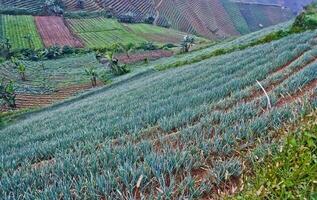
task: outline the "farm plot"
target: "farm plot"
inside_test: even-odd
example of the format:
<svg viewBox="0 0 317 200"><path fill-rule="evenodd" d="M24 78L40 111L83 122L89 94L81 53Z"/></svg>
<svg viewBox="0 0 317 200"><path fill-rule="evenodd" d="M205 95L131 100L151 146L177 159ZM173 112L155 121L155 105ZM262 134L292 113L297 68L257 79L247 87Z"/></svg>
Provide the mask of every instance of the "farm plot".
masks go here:
<svg viewBox="0 0 317 200"><path fill-rule="evenodd" d="M169 199L197 199L214 195L231 180L236 179L241 175L245 161L238 155L255 147L259 141L271 141L273 136L270 132L297 118L301 114L308 112L317 104L317 68L315 42L317 31L289 36L277 41L211 59L192 65L163 72L158 72L104 89L87 98L74 99L70 104L35 114L27 119L0 131L0 149L1 155L0 172L0 196L5 199L16 198L38 198L62 196L65 200L79 194L88 198L113 199L134 199L142 196L146 199L156 198ZM253 91L261 91L255 80L268 84L274 83L278 79L278 83L269 92L272 108L268 109L268 102L263 94L253 98ZM230 104L230 108L214 109L217 104L225 105ZM244 102L238 100L244 96Z"/></svg>
<svg viewBox="0 0 317 200"><path fill-rule="evenodd" d="M100 48L105 47L118 42L124 43L128 43L132 41L136 43L144 42L145 40L140 36L138 36L127 31L120 23L113 19L99 18L94 18L90 19L66 19L73 32L81 38L87 47L96 48Z"/></svg>
<svg viewBox="0 0 317 200"><path fill-rule="evenodd" d="M147 60L153 60L166 57L169 57L173 55L173 52L165 50L155 50L151 51L143 51L130 54L132 55L121 54L114 56L120 61L118 62L126 64L130 63L134 63Z"/></svg>
<svg viewBox="0 0 317 200"><path fill-rule="evenodd" d="M18 108L22 108L46 105L69 97L84 90L91 88L90 79L85 73L85 69L91 67L95 67L97 72L99 74L105 70L103 66L96 60L94 54L86 54L88 55L78 56L49 61L40 62L25 62L26 66L26 81L21 80L17 69L16 69L9 63L0 64L0 79L13 80L14 82L17 93L17 102Z"/></svg>
<svg viewBox="0 0 317 200"><path fill-rule="evenodd" d="M3 29L3 33L4 37L9 39L12 45L12 48L16 49L27 48L42 48L43 46L42 42L38 33L36 27L33 16L27 16L19 15L21 16L6 15L2 15Z"/></svg>
<svg viewBox="0 0 317 200"><path fill-rule="evenodd" d="M180 32L172 29L162 28L157 26L153 26L146 24L126 24L125 27L128 31L144 38L149 41L153 41L159 43L170 43L179 44L186 34L187 33Z"/></svg>
<svg viewBox="0 0 317 200"><path fill-rule="evenodd" d="M131 41L137 44L142 43L140 42L150 41L158 43L179 43L185 34L174 30L159 27L146 24L124 24L120 23L113 19L101 18L93 18L91 19L67 19L67 22L71 28L73 32L81 38L87 47L96 48L104 47L109 46L114 43L130 43Z"/></svg>
<svg viewBox="0 0 317 200"><path fill-rule="evenodd" d="M45 46L48 47L54 45L65 46L65 45L73 47L83 47L83 45L80 40L73 35L68 28L64 23L64 19L62 17L52 16L36 16L35 19L37 27Z"/></svg>

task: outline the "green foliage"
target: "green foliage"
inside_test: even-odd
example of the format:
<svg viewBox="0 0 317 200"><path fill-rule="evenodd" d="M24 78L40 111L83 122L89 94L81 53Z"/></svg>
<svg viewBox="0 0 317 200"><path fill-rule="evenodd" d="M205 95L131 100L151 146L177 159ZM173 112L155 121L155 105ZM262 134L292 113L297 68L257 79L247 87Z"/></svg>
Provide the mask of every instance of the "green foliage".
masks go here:
<svg viewBox="0 0 317 200"><path fill-rule="evenodd" d="M305 11L300 14L300 15L296 17L295 21L292 26L291 31L294 32L301 32L309 30L313 30L317 28L317 8L316 4L313 4L305 8Z"/></svg>
<svg viewBox="0 0 317 200"><path fill-rule="evenodd" d="M188 51L189 53L190 48L194 45L195 41L195 38L191 36L187 35L186 35L182 41L181 43L182 51L183 52L187 53Z"/></svg>
<svg viewBox="0 0 317 200"><path fill-rule="evenodd" d="M316 183L317 177L316 170L317 172L317 127L316 120L317 116L315 111L315 113L301 122L301 127L297 132L287 133L288 135L279 152L277 152L273 155L270 155L266 158L264 163L256 164L255 169L255 178L251 177L251 180L246 180L246 186L242 194L236 196L237 199L313 199L317 198L317 187Z"/></svg>
<svg viewBox="0 0 317 200"><path fill-rule="evenodd" d="M86 68L85 71L86 75L89 76L93 87L96 87L97 85L97 79L98 75L95 68L93 67L88 67L90 68Z"/></svg>
<svg viewBox="0 0 317 200"><path fill-rule="evenodd" d="M141 49L145 51L157 50L158 49L157 45L156 45L152 42L142 42L141 44L137 46L137 49Z"/></svg>
<svg viewBox="0 0 317 200"><path fill-rule="evenodd" d="M14 85L12 81L6 82L3 79L2 82L0 84L0 100L2 100L11 108L16 108L16 99L15 101L16 95Z"/></svg>
<svg viewBox="0 0 317 200"><path fill-rule="evenodd" d="M62 55L62 50L60 46L56 45L52 46L44 50L44 54L46 58L47 57L49 59L55 59Z"/></svg>
<svg viewBox="0 0 317 200"><path fill-rule="evenodd" d="M12 46L12 49L24 49L22 48L38 49L43 47L43 45L35 24L34 18L33 16L19 15L20 16L12 15L3 15L3 17L4 38L8 38Z"/></svg>

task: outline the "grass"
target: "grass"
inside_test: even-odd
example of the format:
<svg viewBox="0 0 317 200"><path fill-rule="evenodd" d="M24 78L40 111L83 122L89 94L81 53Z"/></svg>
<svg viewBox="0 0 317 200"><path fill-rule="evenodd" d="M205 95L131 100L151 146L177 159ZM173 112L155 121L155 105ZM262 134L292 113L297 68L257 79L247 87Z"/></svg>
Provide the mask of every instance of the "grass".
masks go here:
<svg viewBox="0 0 317 200"><path fill-rule="evenodd" d="M255 165L254 176L245 178L244 182L246 183L243 192L235 197L237 199L317 199L317 135L317 113L316 111L307 116L296 125L300 127L297 131L288 132L284 130L277 134L286 136L278 151L268 156L263 163L257 164Z"/></svg>
<svg viewBox="0 0 317 200"><path fill-rule="evenodd" d="M36 48L36 49L44 47L37 31L33 16L27 16L19 15L21 16L7 15L2 15L3 27L3 33L5 38L8 38L12 45L13 50L14 49L31 48ZM27 39L23 38L26 36L31 36L31 44L29 43Z"/></svg>
<svg viewBox="0 0 317 200"><path fill-rule="evenodd" d="M18 197L28 199L57 197L70 198L76 193L88 199L101 198L111 199L134 198L142 193L148 199L156 197L167 199L185 198L192 199L199 198L211 192L229 179L240 176L244 160L236 156L246 146L253 145L259 140L272 138L268 131L277 129L284 124L295 120L303 113L311 111L315 107L314 101L291 102L281 105L277 104L286 94L295 95L317 77L317 63L307 64L307 57L313 57L317 54L312 42L316 36L316 32L307 32L288 36L270 44L264 44L203 61L186 67L151 73L126 82L104 88L84 98L78 98L66 104L29 115L27 118L0 130L0 150L1 154L0 171L0 198L7 199ZM261 89L256 85L257 79L266 87L277 81L279 82L269 93L274 108L267 111L267 99L263 96L244 101ZM204 175L198 178L194 172L203 168ZM285 70L278 71L285 64Z"/></svg>

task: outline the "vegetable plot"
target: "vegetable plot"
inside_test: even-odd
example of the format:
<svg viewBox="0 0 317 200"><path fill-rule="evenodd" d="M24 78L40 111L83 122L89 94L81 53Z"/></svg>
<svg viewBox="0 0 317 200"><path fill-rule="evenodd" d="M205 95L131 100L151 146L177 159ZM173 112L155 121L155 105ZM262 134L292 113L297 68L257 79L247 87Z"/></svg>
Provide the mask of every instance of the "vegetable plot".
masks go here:
<svg viewBox="0 0 317 200"><path fill-rule="evenodd" d="M73 47L83 47L83 45L80 40L73 35L68 28L64 23L64 19L62 17L52 16L36 16L35 19L38 30L45 45L47 47L54 45L65 46L65 45Z"/></svg>
<svg viewBox="0 0 317 200"><path fill-rule="evenodd" d="M43 46L42 42L38 33L35 25L33 16L14 15L2 15L3 29L3 34L5 38L8 38L12 45L13 50L14 49L29 48L42 48Z"/></svg>

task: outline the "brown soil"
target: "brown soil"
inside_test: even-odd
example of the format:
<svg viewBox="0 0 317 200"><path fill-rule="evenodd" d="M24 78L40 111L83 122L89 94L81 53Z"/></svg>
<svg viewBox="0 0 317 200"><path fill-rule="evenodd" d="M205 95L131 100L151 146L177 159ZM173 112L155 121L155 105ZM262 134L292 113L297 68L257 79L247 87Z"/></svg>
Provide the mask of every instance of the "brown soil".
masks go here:
<svg viewBox="0 0 317 200"><path fill-rule="evenodd" d="M165 57L169 57L173 55L173 53L172 51L162 50L152 50L154 51L149 51L134 53L130 54L129 57L125 54L120 54L115 56L119 61L121 63L127 64L134 63L138 62L143 61L146 59L151 60L153 60Z"/></svg>
<svg viewBox="0 0 317 200"><path fill-rule="evenodd" d="M28 94L18 94L16 98L16 102L17 106L18 109L25 108L39 107L43 107L59 101L64 100L81 92L92 88L91 84L87 82L87 84L76 85L67 87L60 89L59 90L49 94L42 94L38 95ZM98 81L97 87L103 85L103 83L99 82Z"/></svg>
<svg viewBox="0 0 317 200"><path fill-rule="evenodd" d="M72 33L65 24L63 19L62 17L54 16L36 16L35 19L36 25L40 35L44 43L45 47L49 47L53 45L56 45L65 46L65 45L73 47L83 47L83 45L81 41L77 38Z"/></svg>

